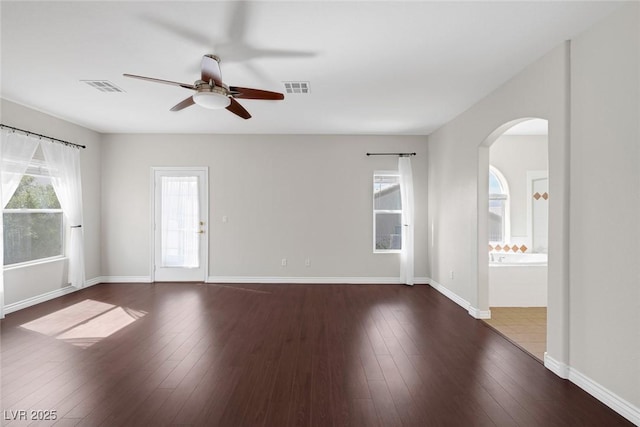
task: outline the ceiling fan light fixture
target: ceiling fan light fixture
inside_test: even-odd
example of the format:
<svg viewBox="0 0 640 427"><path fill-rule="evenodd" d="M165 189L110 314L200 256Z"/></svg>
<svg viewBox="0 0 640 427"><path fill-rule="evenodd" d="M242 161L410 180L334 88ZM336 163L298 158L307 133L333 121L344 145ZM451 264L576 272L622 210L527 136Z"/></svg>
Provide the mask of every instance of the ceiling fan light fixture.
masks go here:
<svg viewBox="0 0 640 427"><path fill-rule="evenodd" d="M231 101L228 96L217 92L209 91L198 91L193 95L193 99L195 103L205 108L210 109L221 109L225 108L230 105Z"/></svg>
<svg viewBox="0 0 640 427"><path fill-rule="evenodd" d="M233 86L229 86L223 83L219 63L219 58L214 55L204 55L201 62L201 79L196 80L194 84L189 84L125 73L123 76L153 82L177 86L195 91L195 93L172 107L170 111L180 111L195 104L208 109L225 109L243 119L250 119L251 115L235 98L262 100L284 100L284 95L280 93L257 89Z"/></svg>

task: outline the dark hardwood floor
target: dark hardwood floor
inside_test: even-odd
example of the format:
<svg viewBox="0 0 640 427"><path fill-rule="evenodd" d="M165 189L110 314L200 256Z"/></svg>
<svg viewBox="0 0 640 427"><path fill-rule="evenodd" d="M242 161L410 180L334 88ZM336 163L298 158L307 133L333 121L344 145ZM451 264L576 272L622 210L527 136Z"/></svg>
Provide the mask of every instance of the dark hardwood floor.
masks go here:
<svg viewBox="0 0 640 427"><path fill-rule="evenodd" d="M117 426L205 425L210 426L506 426L627 426L631 424L570 382L561 380L534 359L428 286L368 285L230 285L168 284L102 284L11 314L1 321L2 407L4 425ZM52 415L54 410L56 420L32 420Z"/></svg>

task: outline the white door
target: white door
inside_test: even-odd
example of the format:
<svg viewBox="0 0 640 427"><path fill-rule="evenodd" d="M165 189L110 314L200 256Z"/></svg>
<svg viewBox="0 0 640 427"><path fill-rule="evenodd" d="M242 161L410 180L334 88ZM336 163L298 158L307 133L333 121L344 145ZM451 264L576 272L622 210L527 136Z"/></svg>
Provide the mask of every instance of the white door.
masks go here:
<svg viewBox="0 0 640 427"><path fill-rule="evenodd" d="M205 281L207 273L207 256L208 248L207 231L208 205L208 180L206 168L153 168L153 198L154 202L153 217L154 250L153 265L153 281Z"/></svg>

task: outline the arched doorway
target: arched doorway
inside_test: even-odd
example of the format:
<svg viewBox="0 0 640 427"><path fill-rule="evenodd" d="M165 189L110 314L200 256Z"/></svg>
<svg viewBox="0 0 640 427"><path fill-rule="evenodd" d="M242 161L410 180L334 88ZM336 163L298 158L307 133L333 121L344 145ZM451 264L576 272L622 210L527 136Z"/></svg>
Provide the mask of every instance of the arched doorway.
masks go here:
<svg viewBox="0 0 640 427"><path fill-rule="evenodd" d="M544 355L544 365L560 377L568 379L569 343L570 328L569 319L569 178L570 174L569 157L569 124L559 116L558 120L548 120L549 135L548 154L550 184L549 193L553 195L549 200L549 247L548 270L547 344L547 351ZM487 249L488 229L488 190L489 148L494 141L508 129L521 122L537 118L547 118L538 116L523 116L505 122L495 128L478 145L477 189L476 258L475 262L476 280L476 289L474 313L469 312L477 318L490 318L489 301Z"/></svg>
<svg viewBox="0 0 640 427"><path fill-rule="evenodd" d="M487 284L488 300L491 316L486 322L503 335L532 355L542 361L546 350L547 326L547 289L548 221L548 122L542 119L531 119L516 124L491 141L487 141L489 155L488 192L483 195L488 199L487 238L488 254L484 261L488 266Z"/></svg>

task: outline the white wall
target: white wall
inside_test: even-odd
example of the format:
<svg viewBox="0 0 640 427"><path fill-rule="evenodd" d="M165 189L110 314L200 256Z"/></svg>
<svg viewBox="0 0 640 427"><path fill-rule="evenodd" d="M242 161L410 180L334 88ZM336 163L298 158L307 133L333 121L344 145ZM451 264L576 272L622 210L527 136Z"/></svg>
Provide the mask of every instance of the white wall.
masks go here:
<svg viewBox="0 0 640 427"><path fill-rule="evenodd" d="M562 45L544 56L486 98L429 136L429 227L433 228L429 244L430 277L481 311L488 310L488 293L487 238L479 239L479 224L484 224L486 237L487 182L489 159L489 145L505 130L502 125L519 119L536 117L549 120L549 145L550 191L554 196L549 205L550 217L550 287L560 292L567 285L565 275L565 260L567 256L568 230L564 231L567 216L565 206L568 202L566 189L568 173L566 152L568 147L566 110L567 46ZM551 339L558 353L563 353L560 333ZM550 307L550 318L555 315L554 308ZM568 319L555 319L559 325ZM485 213L484 219L479 219L479 212ZM484 161L484 170L480 170L481 159ZM478 204L485 200L480 210ZM478 194L484 195L480 200Z"/></svg>
<svg viewBox="0 0 640 427"><path fill-rule="evenodd" d="M575 38L572 49L571 233L571 318L570 365L640 407L640 245L640 84L640 5L636 3Z"/></svg>
<svg viewBox="0 0 640 427"><path fill-rule="evenodd" d="M488 161L488 146L502 130L500 126L517 118L537 117L549 120L549 255L548 366L591 392L635 422L640 422L640 250L637 244L640 239L639 106L639 5L632 2L571 42L559 47L525 69L516 77L429 137L429 223L434 230L429 250L430 276L452 292L482 309L487 301L481 281L487 275L478 259L485 259L486 244L477 239L483 225L477 221L486 206L478 202L477 193L486 190L485 175L479 166ZM449 279L448 270L456 270L455 279Z"/></svg>
<svg viewBox="0 0 640 427"><path fill-rule="evenodd" d="M392 282L399 276L398 254L372 254L372 176L374 170L392 170L397 168L397 157L365 157L367 151L409 151L419 153L413 158L417 215L426 216L426 137L330 136L125 135L102 135L73 124L2 99L3 123L88 146L81 153L83 185L86 276L88 280L149 279L149 208L149 179L151 166L205 165L210 168L211 211L209 279L301 278L313 281L317 279ZM5 274L5 304L14 304L60 291L67 286L65 261L7 270ZM416 224L416 276L426 278L426 222ZM286 268L281 268L280 261L285 256L289 261ZM303 264L306 258L312 260L309 268ZM220 221L223 215L229 217L227 224Z"/></svg>
<svg viewBox="0 0 640 427"><path fill-rule="evenodd" d="M508 183L510 195L510 209L511 237L520 237L519 241L527 239L521 239L528 237L527 220L527 201L528 197L527 184L527 171L546 171L548 167L547 156L547 135L502 135L490 146L490 164L496 167L504 176Z"/></svg>
<svg viewBox="0 0 640 427"><path fill-rule="evenodd" d="M220 281L295 278L316 278L341 281L345 278L369 278L376 282L399 277L399 254L373 254L372 231L372 182L374 170L397 170L398 157L366 157L365 152L411 151L418 154L412 158L416 193L416 217L426 217L426 144L426 137L248 135L105 135L102 148L102 203L103 275L140 280L150 277L150 167L155 166L209 166L210 187L209 280ZM416 276L426 277L427 224L423 221L416 225ZM281 266L281 258L289 259L286 267ZM303 263L307 257L312 264L308 267ZM229 222L221 222L224 215Z"/></svg>
<svg viewBox="0 0 640 427"><path fill-rule="evenodd" d="M85 244L85 268L87 280L91 281L101 276L101 252L100 229L101 218L100 195L100 134L82 127L3 99L1 103L2 115L2 123L19 128L87 146L81 152L81 160L84 220L83 229ZM57 291L68 286L66 261L56 261L51 263L6 270L4 275L5 297L5 306L48 293Z"/></svg>

